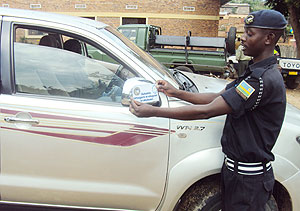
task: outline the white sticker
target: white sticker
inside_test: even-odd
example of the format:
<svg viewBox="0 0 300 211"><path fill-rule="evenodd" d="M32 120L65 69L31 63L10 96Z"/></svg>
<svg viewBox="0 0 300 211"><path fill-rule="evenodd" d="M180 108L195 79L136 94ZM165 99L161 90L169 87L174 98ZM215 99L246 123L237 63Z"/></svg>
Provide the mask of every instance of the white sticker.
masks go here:
<svg viewBox="0 0 300 211"><path fill-rule="evenodd" d="M145 103L151 104L159 101L159 98L157 89L155 85L156 84L144 84L142 85L137 85L133 87L131 95L133 99L140 102Z"/></svg>

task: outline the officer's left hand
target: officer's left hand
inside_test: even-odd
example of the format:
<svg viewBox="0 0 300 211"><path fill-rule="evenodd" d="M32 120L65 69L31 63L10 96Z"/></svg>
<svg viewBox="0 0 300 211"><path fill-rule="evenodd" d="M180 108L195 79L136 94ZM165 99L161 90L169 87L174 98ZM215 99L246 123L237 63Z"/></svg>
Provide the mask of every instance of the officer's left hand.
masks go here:
<svg viewBox="0 0 300 211"><path fill-rule="evenodd" d="M131 98L130 105L129 109L131 113L138 117L149 117L154 116L154 109L156 108L150 105L139 102L132 99Z"/></svg>

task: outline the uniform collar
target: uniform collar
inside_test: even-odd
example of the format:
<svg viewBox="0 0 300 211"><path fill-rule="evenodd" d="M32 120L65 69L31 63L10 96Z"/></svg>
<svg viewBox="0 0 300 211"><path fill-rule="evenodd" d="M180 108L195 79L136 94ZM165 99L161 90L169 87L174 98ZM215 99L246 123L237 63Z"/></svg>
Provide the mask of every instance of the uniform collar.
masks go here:
<svg viewBox="0 0 300 211"><path fill-rule="evenodd" d="M243 79L251 75L260 75L267 69L266 67L270 65L278 63L277 62L277 56L274 55L257 63L253 63L253 60L250 61L248 66L245 72L240 76L238 81Z"/></svg>
<svg viewBox="0 0 300 211"><path fill-rule="evenodd" d="M250 72L253 72L255 69L260 68L266 68L264 67L274 64L278 63L277 62L277 56L273 55L275 56L272 56L261 61L256 63L252 63L254 62L252 60L249 64L249 68Z"/></svg>

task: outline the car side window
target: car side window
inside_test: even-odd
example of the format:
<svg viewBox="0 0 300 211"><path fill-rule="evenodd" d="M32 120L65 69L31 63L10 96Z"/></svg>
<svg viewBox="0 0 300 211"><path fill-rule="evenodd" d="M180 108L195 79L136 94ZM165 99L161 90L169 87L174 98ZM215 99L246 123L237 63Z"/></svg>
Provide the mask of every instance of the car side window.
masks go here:
<svg viewBox="0 0 300 211"><path fill-rule="evenodd" d="M90 99L113 102L121 102L121 98L123 85L126 80L136 75L131 72L125 67L110 56L99 49L88 44L79 39L59 33L55 33L44 30L34 30L21 27L16 27L14 31L14 62L15 84L16 92L43 95L48 95L68 97Z"/></svg>

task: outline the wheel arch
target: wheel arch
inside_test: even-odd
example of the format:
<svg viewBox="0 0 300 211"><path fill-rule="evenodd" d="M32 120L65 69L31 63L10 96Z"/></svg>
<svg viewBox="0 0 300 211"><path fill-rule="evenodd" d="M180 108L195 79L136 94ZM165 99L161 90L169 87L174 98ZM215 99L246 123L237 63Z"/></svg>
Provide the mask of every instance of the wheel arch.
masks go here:
<svg viewBox="0 0 300 211"><path fill-rule="evenodd" d="M291 197L289 193L285 187L279 182L276 179L273 191L273 195L275 199L279 210L291 211L293 210Z"/></svg>
<svg viewBox="0 0 300 211"><path fill-rule="evenodd" d="M273 196L277 204L278 208L278 210L292 211L293 210L292 201L289 193L287 190L279 181L275 180L275 183L273 192ZM177 206L179 203L181 198L185 196L185 194L191 191L197 187L202 186L208 183L215 184L215 185L210 187L216 187L218 190L221 186L221 177L220 172L216 174L210 175L196 182L189 187L183 194L178 201ZM174 210L176 210L176 205Z"/></svg>
<svg viewBox="0 0 300 211"><path fill-rule="evenodd" d="M195 70L193 64L194 63L189 61L187 64L187 66L185 62L181 62L175 59L175 60L172 61L172 63L174 66L173 70L174 69L175 69L182 66L186 67L190 69L194 72Z"/></svg>
<svg viewBox="0 0 300 211"><path fill-rule="evenodd" d="M190 207L191 203L198 203L196 199L196 198L200 196L200 197L203 201L197 205L201 205L201 208L198 207L197 211L203 208L209 203L210 204L208 209L210 210L211 206L215 206L221 198L221 177L220 172L216 174L210 175L196 182L191 186L187 189L178 201L174 209L174 211L181 211L190 210ZM210 195L214 195L214 193L216 197L214 197L213 202L214 205L211 204L212 202L209 198Z"/></svg>
<svg viewBox="0 0 300 211"><path fill-rule="evenodd" d="M161 207L158 209L164 211L173 210L180 199L187 190L195 184L203 179L213 176L220 173L221 168L224 159L224 155L220 147L217 148L207 149L190 155L176 164L170 168L167 183L165 195Z"/></svg>
<svg viewBox="0 0 300 211"><path fill-rule="evenodd" d="M177 66L173 69L176 70L180 70L180 71L193 73L194 72L194 68L192 67L190 67L182 65L181 66Z"/></svg>
<svg viewBox="0 0 300 211"><path fill-rule="evenodd" d="M223 163L224 155L220 147L217 148L209 149L198 152L188 156L169 169L169 176L167 181L166 190L163 201L158 209L164 211L173 210L187 191L197 185L203 184L203 182L208 181L214 180L219 183L220 173L221 167ZM286 187L275 178L274 192L273 194L275 199L278 204L279 210L293 211L292 197ZM274 163L275 170L280 171L279 166ZM277 161L281 160L279 156L278 155L276 159ZM278 176L280 181L282 175Z"/></svg>

